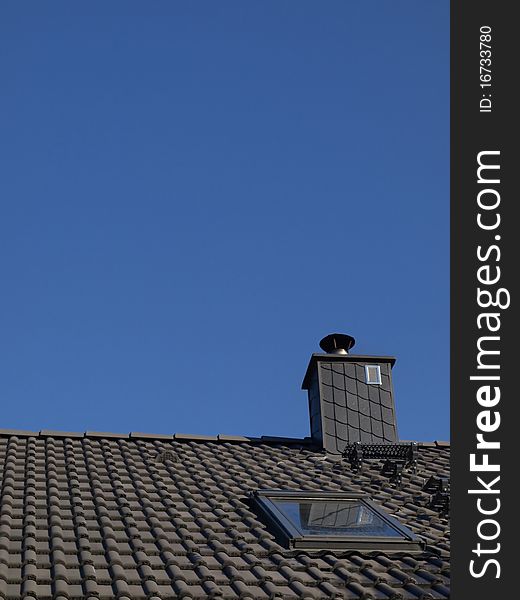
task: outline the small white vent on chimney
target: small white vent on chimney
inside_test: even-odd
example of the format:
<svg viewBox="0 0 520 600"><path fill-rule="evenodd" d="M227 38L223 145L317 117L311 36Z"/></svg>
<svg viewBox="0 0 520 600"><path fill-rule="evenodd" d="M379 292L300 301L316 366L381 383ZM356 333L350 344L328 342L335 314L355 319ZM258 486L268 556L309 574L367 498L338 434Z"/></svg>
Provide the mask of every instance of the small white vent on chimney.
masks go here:
<svg viewBox="0 0 520 600"><path fill-rule="evenodd" d="M380 365L365 365L365 369L366 381L367 384L374 384L378 385L382 383L381 376L381 372Z"/></svg>

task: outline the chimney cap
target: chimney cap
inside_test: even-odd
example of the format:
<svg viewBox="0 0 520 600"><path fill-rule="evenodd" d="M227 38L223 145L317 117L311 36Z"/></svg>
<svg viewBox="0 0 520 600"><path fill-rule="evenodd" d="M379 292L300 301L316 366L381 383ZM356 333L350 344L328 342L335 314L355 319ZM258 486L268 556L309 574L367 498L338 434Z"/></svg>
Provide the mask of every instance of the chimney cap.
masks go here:
<svg viewBox="0 0 520 600"><path fill-rule="evenodd" d="M349 350L355 345L355 338L346 334L334 333L326 336L319 343L321 349L330 354L348 354Z"/></svg>

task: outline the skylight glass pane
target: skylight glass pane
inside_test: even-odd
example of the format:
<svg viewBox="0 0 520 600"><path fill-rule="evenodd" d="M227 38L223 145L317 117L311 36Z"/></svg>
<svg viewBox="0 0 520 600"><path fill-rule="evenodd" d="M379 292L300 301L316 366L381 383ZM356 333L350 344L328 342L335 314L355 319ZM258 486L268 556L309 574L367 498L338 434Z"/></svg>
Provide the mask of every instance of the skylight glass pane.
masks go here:
<svg viewBox="0 0 520 600"><path fill-rule="evenodd" d="M362 502L357 500L345 501L296 500L288 499L273 499L274 504L292 523L299 531L303 535L349 536L362 537L403 537L400 533L392 527Z"/></svg>

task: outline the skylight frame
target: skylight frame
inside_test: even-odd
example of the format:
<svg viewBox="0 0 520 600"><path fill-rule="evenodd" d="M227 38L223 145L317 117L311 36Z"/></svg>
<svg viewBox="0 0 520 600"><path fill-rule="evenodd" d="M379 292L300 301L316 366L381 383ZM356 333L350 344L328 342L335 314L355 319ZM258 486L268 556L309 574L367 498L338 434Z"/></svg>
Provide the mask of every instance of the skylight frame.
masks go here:
<svg viewBox="0 0 520 600"><path fill-rule="evenodd" d="M279 543L291 549L318 550L328 549L333 550L353 551L408 552L416 553L424 551L425 547L424 541L370 500L367 494L352 492L298 491L272 490L257 490L251 493L251 499L269 524ZM273 500L303 501L331 501L346 502L354 500L360 501L364 507L376 514L382 521L399 534L399 537L389 536L324 535L320 534L305 534L300 531L286 514L276 504Z"/></svg>

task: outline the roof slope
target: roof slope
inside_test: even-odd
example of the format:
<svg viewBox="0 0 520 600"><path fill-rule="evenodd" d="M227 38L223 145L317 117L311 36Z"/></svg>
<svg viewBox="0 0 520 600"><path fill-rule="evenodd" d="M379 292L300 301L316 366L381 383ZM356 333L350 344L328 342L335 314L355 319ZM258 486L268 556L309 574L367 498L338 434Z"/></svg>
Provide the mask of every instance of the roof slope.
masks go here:
<svg viewBox="0 0 520 600"><path fill-rule="evenodd" d="M0 598L131 600L186 598L306 598L443 599L448 597L448 522L428 507L429 496L420 489L429 475L448 476L449 446L432 444L419 446L418 474L405 473L400 491L380 473L381 461L365 466L361 473L353 473L349 463L324 460L324 454L304 440L203 440L168 436L138 439L128 436L55 434L0 434ZM247 491L260 488L363 491L431 544L431 550L420 555L364 555L325 551L317 553L291 552L279 546L246 502Z"/></svg>

